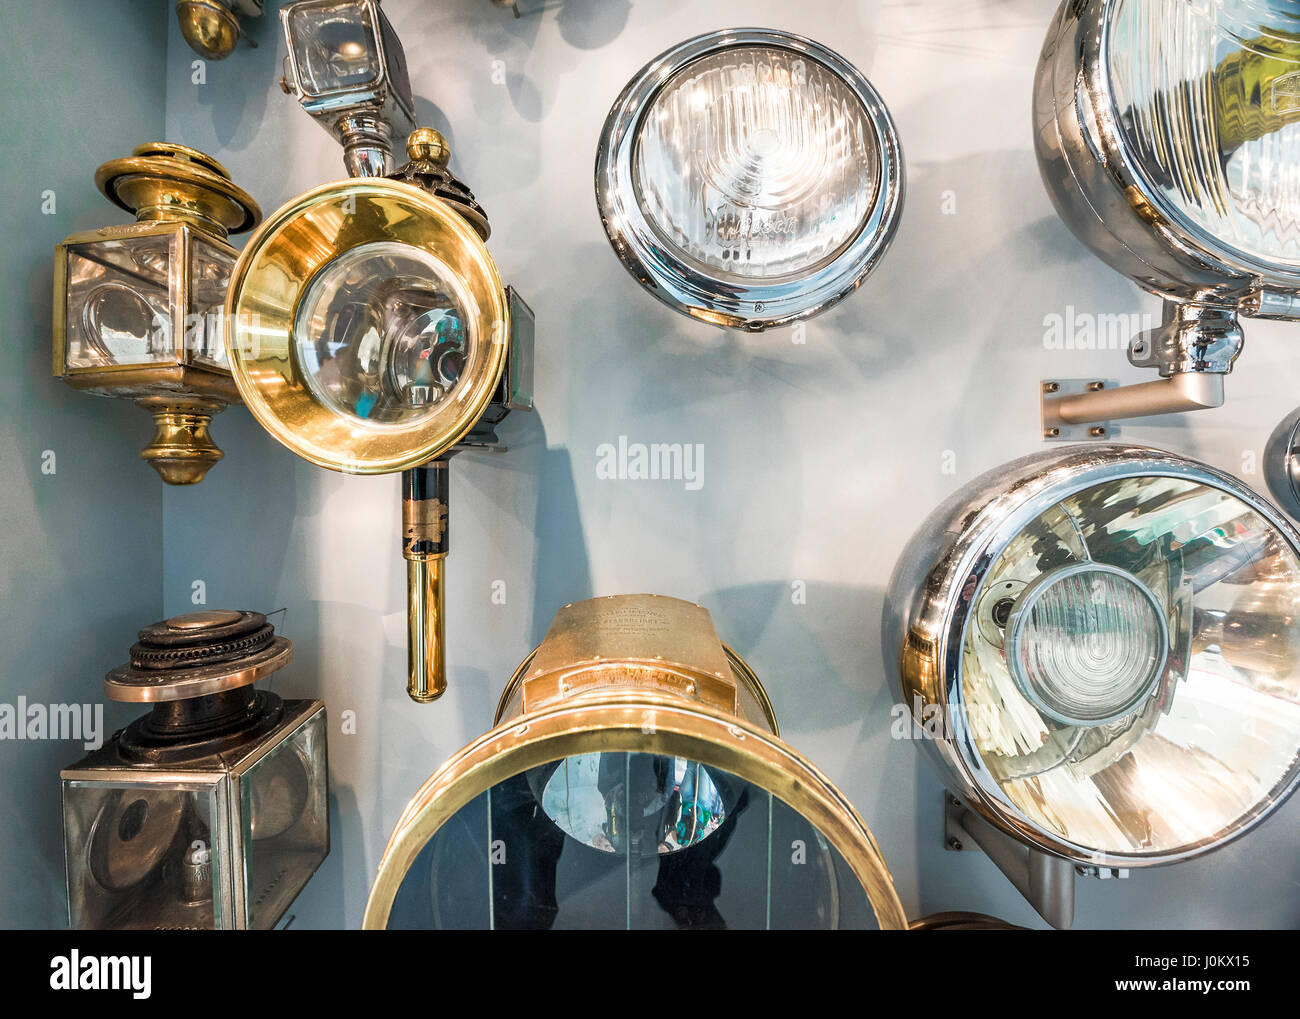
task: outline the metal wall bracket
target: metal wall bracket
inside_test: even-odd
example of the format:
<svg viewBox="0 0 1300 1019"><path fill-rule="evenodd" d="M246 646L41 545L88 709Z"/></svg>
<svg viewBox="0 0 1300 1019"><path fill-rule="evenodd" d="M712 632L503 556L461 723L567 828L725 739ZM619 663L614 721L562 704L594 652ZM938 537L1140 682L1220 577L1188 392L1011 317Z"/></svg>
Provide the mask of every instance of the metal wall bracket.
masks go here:
<svg viewBox="0 0 1300 1019"><path fill-rule="evenodd" d="M1075 865L1068 860L1033 849L1003 833L964 806L957 797L945 791L945 820L944 831L945 847L952 851L966 851L978 848L990 858L1045 921L1055 929L1069 929L1074 918Z"/></svg>
<svg viewBox="0 0 1300 1019"><path fill-rule="evenodd" d="M1114 431L1112 421L1217 408L1224 403L1224 380L1245 344L1235 305L1170 300L1165 303L1161 327L1138 334L1129 344L1128 358L1134 366L1158 369L1161 379L1123 386L1098 380L1045 380L1040 387L1042 436L1048 440L1109 437Z"/></svg>
<svg viewBox="0 0 1300 1019"><path fill-rule="evenodd" d="M1117 431L1108 420L1085 423L1075 423L1065 420L1060 413L1066 399L1076 403L1090 394L1116 388L1118 384L1113 381L1090 379L1043 380L1040 390L1040 409L1043 437L1047 441L1082 441L1090 439L1099 440L1113 438Z"/></svg>

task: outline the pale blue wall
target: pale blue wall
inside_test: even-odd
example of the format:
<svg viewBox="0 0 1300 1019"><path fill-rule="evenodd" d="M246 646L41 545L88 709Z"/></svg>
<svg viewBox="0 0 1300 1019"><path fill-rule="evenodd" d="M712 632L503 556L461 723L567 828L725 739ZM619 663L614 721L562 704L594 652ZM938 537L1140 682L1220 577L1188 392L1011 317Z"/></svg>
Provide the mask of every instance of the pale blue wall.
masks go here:
<svg viewBox="0 0 1300 1019"><path fill-rule="evenodd" d="M153 431L147 414L127 403L79 394L51 376L51 324L54 248L67 234L130 220L101 197L92 182L95 167L161 135L164 125L164 81L169 5L128 0L96 0L92 3L22 3L20 15L6 9L6 29L14 40L0 66L0 93L5 96L5 124L0 152L0 237L4 237L0 277L0 637L0 704L103 702L103 674L124 659L137 628L159 618L162 605L162 484L137 455ZM0 740L0 926L63 926L66 914L58 771L85 753L76 742ZM108 734L139 711L110 704L104 713ZM55 215L43 215L43 193L53 191ZM46 450L53 451L56 474L41 472Z"/></svg>

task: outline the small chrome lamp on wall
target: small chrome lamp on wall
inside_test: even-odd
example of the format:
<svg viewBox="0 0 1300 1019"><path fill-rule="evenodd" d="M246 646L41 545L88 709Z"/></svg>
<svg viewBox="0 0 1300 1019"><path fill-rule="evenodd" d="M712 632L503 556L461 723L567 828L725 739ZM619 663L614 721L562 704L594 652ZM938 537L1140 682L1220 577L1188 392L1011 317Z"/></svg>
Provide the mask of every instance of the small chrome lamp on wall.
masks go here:
<svg viewBox="0 0 1300 1019"><path fill-rule="evenodd" d="M745 661L720 641L707 609L671 597L631 595L587 600L561 608L541 645L525 659L503 690L494 727L442 765L410 801L388 843L367 903L363 926L374 929L601 929L905 928L908 924L887 868L868 828L840 791L814 766L780 739L768 695Z"/></svg>
<svg viewBox="0 0 1300 1019"><path fill-rule="evenodd" d="M372 175L387 162L389 126L372 131L347 160L357 177L316 187L277 210L247 242L233 271L227 299L227 347L236 384L251 412L273 437L312 464L351 474L403 474L402 552L408 563L408 695L418 702L433 701L446 690L443 562L449 549L449 459L460 450L504 451L495 430L511 411L532 409L533 315L526 302L502 282L485 242L490 232L487 216L469 189L450 172L447 141L434 129L416 129L407 140L408 162L388 177ZM388 26L374 2L334 3L306 0L283 10L287 33L308 32L301 26L342 23ZM388 27L346 38L369 45L383 39L390 67L401 46ZM382 66L385 60L346 50L360 66ZM371 106L369 116L388 116L382 103Z"/></svg>
<svg viewBox="0 0 1300 1019"><path fill-rule="evenodd" d="M296 98L305 111L342 144L349 177L380 176L387 172L393 137L404 140L415 127L413 96L404 51L378 0L305 0L287 5L280 13L287 46L282 90Z"/></svg>
<svg viewBox="0 0 1300 1019"><path fill-rule="evenodd" d="M886 662L920 739L950 791L945 797L945 842L949 849L982 848L1050 924L1064 928L1073 922L1075 873L1107 877L1199 857L1248 832L1276 810L1300 781L1300 533L1275 508L1238 481L1202 464L1148 448L1089 444L1023 458L978 478L934 512L905 551L892 581L883 628Z"/></svg>
<svg viewBox="0 0 1300 1019"><path fill-rule="evenodd" d="M1264 0L1067 0L1060 8L1045 43L1035 82L1035 146L1044 183L1061 217L1083 243L1110 266L1165 300L1162 326L1133 338L1128 351L1130 363L1159 370L1160 380L1118 387L1101 380L1046 380L1041 391L1043 435L1050 440L1105 435L1110 420L1219 407L1224 400L1224 382L1243 346L1239 316L1300 320L1300 176L1292 171L1300 155L1300 7Z"/></svg>
<svg viewBox="0 0 1300 1019"><path fill-rule="evenodd" d="M617 99L605 123L596 159L596 195L601 218L615 252L636 280L673 309L714 324L757 331L816 315L854 291L878 263L894 234L901 213L904 185L901 148L889 112L866 78L844 58L808 38L766 29L733 29L689 39L659 56L639 72Z"/></svg>
<svg viewBox="0 0 1300 1019"><path fill-rule="evenodd" d="M206 610L161 621L141 630L128 662L109 673L104 686L110 700L154 705L102 747L61 772L70 925L75 929L269 929L275 926L329 850L325 707L317 700L286 700L252 685L289 664L293 648L258 612Z"/></svg>
<svg viewBox="0 0 1300 1019"><path fill-rule="evenodd" d="M96 185L111 202L136 215L137 223L74 234L56 248L53 332L53 373L71 386L97 395L132 399L154 416L156 434L140 455L170 484L196 484L223 455L208 433L211 417L240 398L226 361L221 318L228 278L237 253L225 237L252 228L262 219L259 207L220 163L200 151L169 143L149 143L136 148L132 156L107 162L95 174Z"/></svg>
<svg viewBox="0 0 1300 1019"><path fill-rule="evenodd" d="M240 17L252 18L261 16L264 11L264 0L177 0L175 8L182 35L192 50L207 59L220 60L232 54L241 36L255 49L258 44L242 31Z"/></svg>

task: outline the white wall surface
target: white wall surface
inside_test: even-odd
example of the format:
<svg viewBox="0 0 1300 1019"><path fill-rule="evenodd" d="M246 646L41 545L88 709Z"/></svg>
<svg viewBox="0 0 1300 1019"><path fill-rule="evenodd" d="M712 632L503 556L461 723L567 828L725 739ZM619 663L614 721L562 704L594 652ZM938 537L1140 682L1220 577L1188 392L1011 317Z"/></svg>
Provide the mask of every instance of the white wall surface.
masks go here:
<svg viewBox="0 0 1300 1019"><path fill-rule="evenodd" d="M405 44L421 122L440 128L453 144L453 163L491 215L496 260L537 311L537 413L513 416L503 433L513 449L500 458L464 455L453 463L448 625L451 692L432 707L405 698L404 569L398 546L399 479L346 477L311 467L277 445L239 408L221 415L213 428L228 456L199 487L164 491L165 611L190 610L193 580L204 580L209 606L288 609L281 626L298 650L277 691L325 698L331 715L333 853L295 906L298 926L357 925L385 840L409 796L442 760L489 727L501 686L564 602L597 594L649 591L698 600L766 682L788 741L814 759L855 803L877 835L909 914L971 908L1034 926L1036 918L983 856L941 849L941 786L912 744L892 741L878 626L889 574L911 531L946 494L986 469L1038 448L1037 381L1045 377L1142 379L1119 351L1049 351L1045 324L1053 314L1160 314L1157 304L1089 255L1052 212L1031 149L1031 81L1053 0L803 0L548 0L541 14L516 20L486 0L387 0L385 7ZM646 295L616 261L596 216L592 180L597 138L611 102L637 69L668 46L700 32L748 24L794 30L836 48L869 76L895 116L906 155L908 198L895 246L861 292L808 325L801 345L788 329L755 336L726 332L678 316ZM191 83L193 55L171 27L166 88L166 137L215 154L269 211L312 185L343 175L340 148L276 87L283 47L274 11L253 29L261 45L206 68L206 84ZM1079 887L1078 927L1295 926L1300 922L1299 802L1290 803L1250 837L1200 862ZM1124 427L1122 437L1200 458L1262 487L1262 474L1245 474L1276 423L1297 403L1300 331L1254 322L1224 410ZM597 447L624 434L632 441L703 443L705 484L597 479ZM338 731L343 711L356 712L356 735ZM495 580L506 582L506 604L491 601ZM806 583L806 605L792 602L793 582Z"/></svg>

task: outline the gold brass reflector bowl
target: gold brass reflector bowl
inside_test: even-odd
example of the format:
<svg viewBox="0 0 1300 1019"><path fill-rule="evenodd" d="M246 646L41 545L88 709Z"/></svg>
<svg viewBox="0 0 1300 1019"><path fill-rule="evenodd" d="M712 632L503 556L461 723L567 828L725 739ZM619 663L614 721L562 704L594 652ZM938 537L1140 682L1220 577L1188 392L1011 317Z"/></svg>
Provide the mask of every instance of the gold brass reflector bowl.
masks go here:
<svg viewBox="0 0 1300 1019"><path fill-rule="evenodd" d="M486 409L503 373L509 330L507 297L493 260L476 232L451 207L408 184L379 178L342 181L312 189L276 211L250 239L235 266L226 304L228 353L235 381L249 410L279 442L315 465L355 474L391 473L431 461L460 441Z"/></svg>
<svg viewBox="0 0 1300 1019"><path fill-rule="evenodd" d="M603 929L906 928L907 922L887 868L871 833L848 801L814 765L779 739L766 694L748 666L719 640L706 610L690 603L654 595L627 595L575 603L560 610L544 642L519 668L502 697L496 727L443 763L411 800L389 839L362 923L369 929Z"/></svg>

